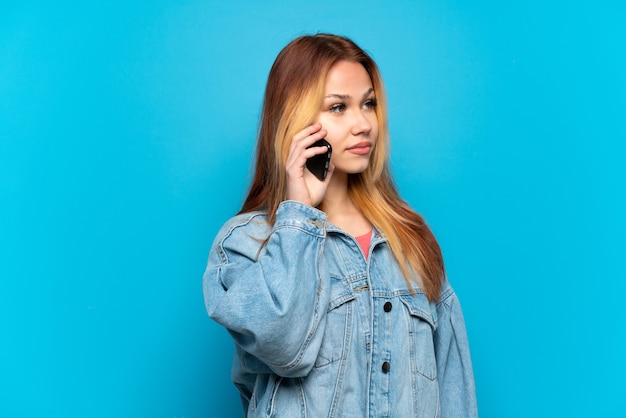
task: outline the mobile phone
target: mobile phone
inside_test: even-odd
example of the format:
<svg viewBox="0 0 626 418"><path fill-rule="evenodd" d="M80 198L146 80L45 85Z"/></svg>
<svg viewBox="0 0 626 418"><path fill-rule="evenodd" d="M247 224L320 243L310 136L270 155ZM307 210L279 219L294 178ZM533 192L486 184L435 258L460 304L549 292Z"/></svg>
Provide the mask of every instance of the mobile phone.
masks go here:
<svg viewBox="0 0 626 418"><path fill-rule="evenodd" d="M320 139L313 144L307 148L326 146L327 150L325 153L316 155L306 160L306 165L307 169L313 173L320 181L324 181L327 175L332 152L332 148L330 144L324 139Z"/></svg>

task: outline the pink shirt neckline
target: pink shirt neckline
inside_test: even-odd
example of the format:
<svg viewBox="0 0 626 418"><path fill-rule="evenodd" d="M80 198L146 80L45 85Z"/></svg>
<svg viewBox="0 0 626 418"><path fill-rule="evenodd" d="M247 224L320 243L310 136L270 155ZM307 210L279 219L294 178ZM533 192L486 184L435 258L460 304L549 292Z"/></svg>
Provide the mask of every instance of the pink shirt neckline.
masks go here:
<svg viewBox="0 0 626 418"><path fill-rule="evenodd" d="M371 241L372 231L371 229L369 232L360 236L356 237L355 238L365 257L367 260L369 253L369 246Z"/></svg>

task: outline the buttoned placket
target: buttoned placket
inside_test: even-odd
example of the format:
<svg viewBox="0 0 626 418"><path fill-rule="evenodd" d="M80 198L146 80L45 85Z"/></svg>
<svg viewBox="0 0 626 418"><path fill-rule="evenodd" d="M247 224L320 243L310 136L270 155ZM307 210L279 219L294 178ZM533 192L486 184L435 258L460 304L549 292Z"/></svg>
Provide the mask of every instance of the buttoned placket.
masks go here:
<svg viewBox="0 0 626 418"><path fill-rule="evenodd" d="M390 385L393 374L392 363L392 354L391 350L393 330L393 316L391 312L394 304L389 300L373 294L371 299L372 333L370 373L368 416L373 417L388 416L391 408L390 401ZM368 278L370 283L377 278L371 278L370 261L372 260L374 247L381 242L382 235L375 231L370 244L370 256L367 262L368 266Z"/></svg>

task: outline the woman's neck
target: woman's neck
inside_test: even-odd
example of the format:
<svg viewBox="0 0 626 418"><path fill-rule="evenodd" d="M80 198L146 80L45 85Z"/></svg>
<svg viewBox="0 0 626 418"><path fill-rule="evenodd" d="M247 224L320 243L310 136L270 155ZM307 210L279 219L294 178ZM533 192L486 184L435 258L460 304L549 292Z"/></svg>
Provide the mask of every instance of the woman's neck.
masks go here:
<svg viewBox="0 0 626 418"><path fill-rule="evenodd" d="M372 229L372 225L363 214L359 208L355 205L348 192L348 175L345 173L334 173L331 179L324 199L321 205L321 209L327 214L329 222L337 226L353 236L359 236L367 233Z"/></svg>

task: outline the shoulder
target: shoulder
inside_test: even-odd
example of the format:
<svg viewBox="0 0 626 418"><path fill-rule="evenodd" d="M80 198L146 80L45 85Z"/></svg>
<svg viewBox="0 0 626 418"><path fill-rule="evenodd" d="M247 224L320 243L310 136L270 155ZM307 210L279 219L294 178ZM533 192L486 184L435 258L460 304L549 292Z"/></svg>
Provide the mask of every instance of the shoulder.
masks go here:
<svg viewBox="0 0 626 418"><path fill-rule="evenodd" d="M242 233L254 233L269 234L271 227L268 221L267 213L262 211L256 211L239 214L231 218L223 224L216 236L216 241L223 241L228 239L235 235Z"/></svg>
<svg viewBox="0 0 626 418"><path fill-rule="evenodd" d="M216 242L229 240L241 234L252 235L258 238L265 239L270 235L273 229L292 228L303 229L312 233L321 234L320 230L324 230L326 223L326 214L318 209L293 201L282 201L276 212L276 219L274 225L270 224L267 211L255 211L239 214L228 220L221 228L216 237Z"/></svg>
<svg viewBox="0 0 626 418"><path fill-rule="evenodd" d="M255 211L236 215L224 223L215 237L211 251L211 255L216 263L220 263L228 262L228 253L233 252L244 253L249 255L256 254L269 235L272 228L268 221L267 212Z"/></svg>
<svg viewBox="0 0 626 418"><path fill-rule="evenodd" d="M439 294L439 298L437 302L437 306L439 307L443 305L448 307L455 301L457 297L454 290L451 286L447 278L448 277L444 277L442 284L441 290Z"/></svg>
<svg viewBox="0 0 626 418"><path fill-rule="evenodd" d="M437 304L438 317L447 317L453 322L457 321L464 322L461 305L458 297L454 290L450 285L447 280L445 280Z"/></svg>

